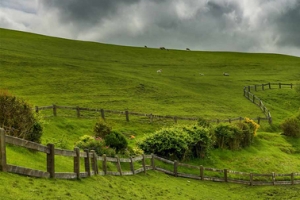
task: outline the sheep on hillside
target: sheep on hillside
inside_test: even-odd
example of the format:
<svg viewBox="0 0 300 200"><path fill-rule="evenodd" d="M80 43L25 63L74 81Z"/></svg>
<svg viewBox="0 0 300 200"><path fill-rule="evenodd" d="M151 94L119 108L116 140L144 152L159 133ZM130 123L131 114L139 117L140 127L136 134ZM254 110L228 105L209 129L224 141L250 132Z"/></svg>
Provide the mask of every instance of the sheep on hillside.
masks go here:
<svg viewBox="0 0 300 200"><path fill-rule="evenodd" d="M223 72L224 77L225 76L229 76L229 73L227 73Z"/></svg>
<svg viewBox="0 0 300 200"><path fill-rule="evenodd" d="M185 49L188 51L190 51L190 49L188 48Z"/></svg>
<svg viewBox="0 0 300 200"><path fill-rule="evenodd" d="M160 47L161 50L166 50L166 48L164 47Z"/></svg>
<svg viewBox="0 0 300 200"><path fill-rule="evenodd" d="M162 71L162 69L160 69L156 71L158 72L156 73L161 73Z"/></svg>

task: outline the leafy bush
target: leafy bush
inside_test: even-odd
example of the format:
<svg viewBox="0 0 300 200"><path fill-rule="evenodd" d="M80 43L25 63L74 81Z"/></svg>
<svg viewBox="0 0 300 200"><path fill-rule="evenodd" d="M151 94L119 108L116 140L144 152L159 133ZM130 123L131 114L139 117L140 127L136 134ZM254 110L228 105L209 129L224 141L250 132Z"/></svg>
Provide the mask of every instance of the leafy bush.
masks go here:
<svg viewBox="0 0 300 200"><path fill-rule="evenodd" d="M96 139L98 137L105 138L105 136L111 133L111 128L104 120L100 118L96 124L95 123L94 130L95 135Z"/></svg>
<svg viewBox="0 0 300 200"><path fill-rule="evenodd" d="M233 124L221 124L215 127L216 146L219 148L227 148L233 150L234 150L251 145L258 129L259 125L252 120L248 118L244 118L246 119L242 122L237 123Z"/></svg>
<svg viewBox="0 0 300 200"><path fill-rule="evenodd" d="M13 136L33 141L34 142L40 142L42 134L42 127L38 121L35 115L31 106L23 100L19 99L5 91L0 91L0 126L5 128L9 130L8 134Z"/></svg>
<svg viewBox="0 0 300 200"><path fill-rule="evenodd" d="M100 156L104 154L108 155L106 156L114 157L116 153L114 149L112 149L107 146L106 145L104 140L100 138L96 138L88 135L81 136L79 141L75 143L75 147L76 146L84 150L86 149L91 150L95 150L96 154Z"/></svg>
<svg viewBox="0 0 300 200"><path fill-rule="evenodd" d="M191 126L177 126L169 128L163 128L150 135L142 141L137 144L145 153L153 153L159 156L174 159L182 160L187 159L193 157L204 157L208 152L212 143L211 136L208 129L201 127L197 125Z"/></svg>
<svg viewBox="0 0 300 200"><path fill-rule="evenodd" d="M289 118L284 121L281 125L281 127L283 130L283 134L287 136L296 137L300 137L300 117L299 117L300 115L297 115L299 116Z"/></svg>
<svg viewBox="0 0 300 200"><path fill-rule="evenodd" d="M197 122L198 125L204 127L204 128L208 128L211 127L210 123L206 120L204 118L200 117Z"/></svg>
<svg viewBox="0 0 300 200"><path fill-rule="evenodd" d="M124 135L120 133L116 132L115 133L114 131L109 134L105 136L104 140L105 140L106 145L110 146L112 148L116 149L116 151L117 153L122 150L125 150L128 145L128 143Z"/></svg>

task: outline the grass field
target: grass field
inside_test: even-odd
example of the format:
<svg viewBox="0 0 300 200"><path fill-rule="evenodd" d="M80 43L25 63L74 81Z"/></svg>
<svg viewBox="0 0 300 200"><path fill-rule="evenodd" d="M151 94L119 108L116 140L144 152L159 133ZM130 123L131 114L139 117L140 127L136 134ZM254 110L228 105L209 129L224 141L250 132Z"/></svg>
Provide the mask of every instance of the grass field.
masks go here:
<svg viewBox="0 0 300 200"><path fill-rule="evenodd" d="M120 46L62 39L8 30L0 29L0 89L5 89L34 105L40 106L53 104L117 110L129 110L135 112L183 116L200 116L207 119L264 116L259 108L243 96L243 86L273 82L300 84L300 58L283 55L218 52L206 52L171 50L165 51L157 49ZM152 171L145 175L126 177L95 177L77 181L54 180L29 178L0 172L0 181L5 183L0 185L1 199L40 199L182 199L296 199L300 195L298 186L253 187L230 184L197 181L170 177L161 173ZM272 114L274 125L270 126L264 122L252 146L239 151L215 150L209 159L188 161L193 164L202 164L208 167L227 168L239 171L291 173L300 171L300 140L290 139L280 135L279 124L286 118L298 112L300 101L294 89L272 89L255 93L265 104ZM74 112L74 117L60 117L58 112L58 117L44 118L44 134L42 140L43 145L49 142L71 149L82 134L90 134L97 119L77 119ZM173 121L159 120L152 124L147 120L133 117L128 123L123 116L108 116L108 121L114 129L123 132L126 136L135 135L137 139L128 141L132 147L136 141L162 127L172 125ZM44 168L44 156L10 146L8 146L8 162L28 167L35 166L40 169ZM57 165L61 171L68 170L72 166L66 166L67 160L62 159ZM222 76L223 72L227 72L231 76ZM162 69L162 73L157 73L157 69ZM48 115L45 110L41 115Z"/></svg>

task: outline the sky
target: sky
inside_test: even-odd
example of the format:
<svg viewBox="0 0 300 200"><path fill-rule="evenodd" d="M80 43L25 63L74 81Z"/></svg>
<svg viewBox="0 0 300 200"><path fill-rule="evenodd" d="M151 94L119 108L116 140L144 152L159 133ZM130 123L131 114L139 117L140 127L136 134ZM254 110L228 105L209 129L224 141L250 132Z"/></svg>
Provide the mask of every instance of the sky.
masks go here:
<svg viewBox="0 0 300 200"><path fill-rule="evenodd" d="M0 0L0 27L58 37L120 45L157 48L163 46L169 49L187 49L205 51L230 51L286 54L300 57L300 0Z"/></svg>

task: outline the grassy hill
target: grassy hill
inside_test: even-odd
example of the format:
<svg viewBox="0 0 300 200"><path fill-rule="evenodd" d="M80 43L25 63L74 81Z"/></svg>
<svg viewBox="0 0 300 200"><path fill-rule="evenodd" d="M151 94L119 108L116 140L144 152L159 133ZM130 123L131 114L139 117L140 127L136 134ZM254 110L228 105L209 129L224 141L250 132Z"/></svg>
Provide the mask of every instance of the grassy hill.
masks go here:
<svg viewBox="0 0 300 200"><path fill-rule="evenodd" d="M209 119L223 119L242 116L252 117L263 116L259 108L243 97L243 86L272 82L292 83L297 84L300 79L300 58L285 55L215 52L171 50L167 51L157 49L120 46L62 39L15 31L0 29L0 89L6 89L15 95L28 101L33 105L48 105L52 104L121 110L127 109L135 112L183 116L199 116ZM146 175L140 175L132 177L95 177L79 181L48 180L28 178L0 172L0 181L7 183L8 188L1 185L0 189L3 199L14 199L13 193L20 195L20 199L37 198L50 199L75 199L81 197L85 199L97 199L92 196L97 195L103 199L115 198L134 199L182 199L183 195L190 199L222 199L226 198L235 199L278 199L299 197L299 186L275 187L255 187L195 181L170 177L157 172L150 172ZM259 132L253 146L240 151L215 150L210 159L189 161L194 164L201 164L212 167L229 168L235 170L259 172L275 172L289 173L300 170L300 141L287 138L276 133ZM54 142L72 149L75 141L83 134L91 134L96 119L75 119L75 112L73 118L53 117L44 119L44 133L42 143ZM300 101L293 89L276 89L256 92L270 110L276 127L284 118L297 113ZM128 135L134 134L139 139L161 127L174 123L162 120L152 124L134 117L128 124L122 116L107 118L114 128ZM42 169L43 156L18 148L8 147L8 162L28 167L35 166ZM62 171L71 166L64 166L67 161L63 160L57 164ZM265 122L260 129L266 131L273 129ZM227 72L231 76L222 76L223 72ZM157 69L162 69L162 73L157 73ZM130 141L130 145L134 145L136 141Z"/></svg>

